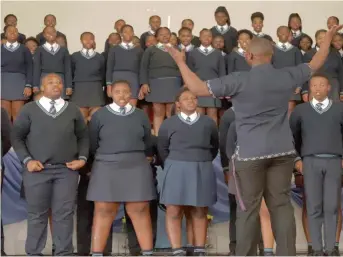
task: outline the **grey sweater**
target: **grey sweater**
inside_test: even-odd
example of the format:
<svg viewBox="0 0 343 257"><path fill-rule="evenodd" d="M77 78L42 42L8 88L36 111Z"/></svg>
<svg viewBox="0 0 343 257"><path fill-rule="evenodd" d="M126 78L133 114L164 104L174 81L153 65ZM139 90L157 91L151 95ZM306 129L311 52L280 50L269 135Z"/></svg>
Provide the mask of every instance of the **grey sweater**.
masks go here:
<svg viewBox="0 0 343 257"><path fill-rule="evenodd" d="M87 57L80 51L79 51L72 54L71 58L73 78L73 82L87 82L100 81L104 81L105 71L105 61L104 56L98 53L96 53L91 57Z"/></svg>
<svg viewBox="0 0 343 257"><path fill-rule="evenodd" d="M229 161L230 157L234 154L235 147L236 145L235 140L236 142L236 135L235 124L234 119L235 121L235 115L234 111L231 107L230 109L226 110L221 118L219 126L219 143L220 143L219 147L220 151L221 163L223 168L227 168L229 165ZM234 127L234 136L233 133L233 129L230 127ZM229 130L231 130L230 134Z"/></svg>

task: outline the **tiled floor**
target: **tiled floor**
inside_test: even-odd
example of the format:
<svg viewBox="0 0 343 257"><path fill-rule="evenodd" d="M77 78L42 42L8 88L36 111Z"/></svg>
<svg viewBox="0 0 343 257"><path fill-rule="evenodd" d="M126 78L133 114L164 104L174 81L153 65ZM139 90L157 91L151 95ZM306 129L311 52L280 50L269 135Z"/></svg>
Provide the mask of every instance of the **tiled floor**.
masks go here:
<svg viewBox="0 0 343 257"><path fill-rule="evenodd" d="M26 228L26 221L22 221L24 222L8 225L4 227L5 239L5 249L8 255L21 255L25 254L25 250ZM228 223L222 223L220 224L216 224L211 226L210 230L209 239L209 243L211 247L208 252L214 254L225 254L229 252L228 246L229 238L228 227ZM301 218L301 209L295 206L295 214L297 225L297 248L298 252L302 252L307 250L307 246L302 227ZM127 253L126 246L126 235L122 233L115 233L113 239L113 253L120 253L124 254ZM48 241L45 249L44 254L51 254L51 238L49 232ZM74 232L74 245L76 245L76 236Z"/></svg>

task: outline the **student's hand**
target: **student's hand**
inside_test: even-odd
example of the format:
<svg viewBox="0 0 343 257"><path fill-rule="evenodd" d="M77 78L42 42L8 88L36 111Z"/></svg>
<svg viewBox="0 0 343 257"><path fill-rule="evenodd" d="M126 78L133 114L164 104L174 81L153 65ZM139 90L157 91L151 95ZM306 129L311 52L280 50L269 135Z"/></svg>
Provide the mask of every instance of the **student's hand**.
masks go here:
<svg viewBox="0 0 343 257"><path fill-rule="evenodd" d="M146 158L149 162L150 163L153 161L153 157L146 157Z"/></svg>
<svg viewBox="0 0 343 257"><path fill-rule="evenodd" d="M44 170L44 168L43 164L39 161L34 160L30 160L27 164L26 166L28 171L32 173L33 172L38 172L42 170L43 168Z"/></svg>
<svg viewBox="0 0 343 257"><path fill-rule="evenodd" d="M109 84L106 88L106 92L108 97L111 98L112 96L111 92L112 86L110 85Z"/></svg>
<svg viewBox="0 0 343 257"><path fill-rule="evenodd" d="M185 51L184 49L180 51L177 49L173 47L166 46L166 48L169 53L172 57L176 63L177 64L184 63L186 58L185 55Z"/></svg>
<svg viewBox="0 0 343 257"><path fill-rule="evenodd" d="M296 88L294 94L299 94L301 92L301 88L297 87L299 88Z"/></svg>
<svg viewBox="0 0 343 257"><path fill-rule="evenodd" d="M38 91L40 91L38 87L33 87L33 93L36 94L40 92Z"/></svg>
<svg viewBox="0 0 343 257"><path fill-rule="evenodd" d="M70 169L75 171L80 169L87 163L83 160L74 160L71 162L66 163L66 166Z"/></svg>
<svg viewBox="0 0 343 257"><path fill-rule="evenodd" d="M66 95L68 96L72 95L73 91L73 89L71 88L67 88L66 91Z"/></svg>
<svg viewBox="0 0 343 257"><path fill-rule="evenodd" d="M343 101L343 95L340 95L340 101Z"/></svg>
<svg viewBox="0 0 343 257"><path fill-rule="evenodd" d="M150 93L150 89L148 84L143 84L140 89L139 92L138 99L140 100L144 99L145 96Z"/></svg>
<svg viewBox="0 0 343 257"><path fill-rule="evenodd" d="M295 168L298 172L302 173L303 169L303 164L302 160L300 160L295 163Z"/></svg>
<svg viewBox="0 0 343 257"><path fill-rule="evenodd" d="M28 87L25 87L23 93L24 96L26 97L30 97L32 94L32 88Z"/></svg>
<svg viewBox="0 0 343 257"><path fill-rule="evenodd" d="M309 100L309 94L307 93L302 95L302 99L304 102L308 102Z"/></svg>

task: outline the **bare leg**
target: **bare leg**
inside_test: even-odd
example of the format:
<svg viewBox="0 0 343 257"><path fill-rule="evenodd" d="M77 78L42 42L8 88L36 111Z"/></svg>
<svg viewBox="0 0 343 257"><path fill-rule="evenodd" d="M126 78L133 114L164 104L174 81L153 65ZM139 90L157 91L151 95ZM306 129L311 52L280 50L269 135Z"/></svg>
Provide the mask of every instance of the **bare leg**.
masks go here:
<svg viewBox="0 0 343 257"><path fill-rule="evenodd" d="M208 209L207 207L192 207L191 210L192 222L193 226L194 242L194 251L195 255L198 255L202 253L205 253L205 247L207 235L207 231L208 221L207 217Z"/></svg>
<svg viewBox="0 0 343 257"><path fill-rule="evenodd" d="M88 122L90 109L86 107L80 107L80 110L84 118L86 123Z"/></svg>
<svg viewBox="0 0 343 257"><path fill-rule="evenodd" d="M187 245L186 254L187 256L191 256L193 255L194 247L194 237L192 219L191 212L191 208L193 207L184 207L184 212L186 219L187 240Z"/></svg>
<svg viewBox="0 0 343 257"><path fill-rule="evenodd" d="M167 103L166 106L166 116L167 118L171 117L171 112L173 104L171 103Z"/></svg>
<svg viewBox="0 0 343 257"><path fill-rule="evenodd" d="M24 106L25 102L26 101L12 101L12 119L14 122L16 118L19 113L21 108Z"/></svg>
<svg viewBox="0 0 343 257"><path fill-rule="evenodd" d="M218 125L218 112L217 108L206 108L206 112L208 116L214 120L217 125Z"/></svg>
<svg viewBox="0 0 343 257"><path fill-rule="evenodd" d="M9 118L12 122L12 105L11 101L3 100L1 100L1 107L5 109L7 112Z"/></svg>
<svg viewBox="0 0 343 257"><path fill-rule="evenodd" d="M262 235L264 246L264 253L265 255L272 254L273 252L274 242L274 238L271 226L271 221L269 212L264 199L262 199L260 213L260 218Z"/></svg>
<svg viewBox="0 0 343 257"><path fill-rule="evenodd" d="M169 240L172 248L175 255L183 252L181 248L182 246L182 234L181 230L182 224L183 210L182 206L170 205L168 205L166 210L166 228Z"/></svg>
<svg viewBox="0 0 343 257"><path fill-rule="evenodd" d="M157 137L159 129L165 118L166 112L166 106L165 104L157 103L153 103L153 111L154 115L153 120L153 125L154 133Z"/></svg>

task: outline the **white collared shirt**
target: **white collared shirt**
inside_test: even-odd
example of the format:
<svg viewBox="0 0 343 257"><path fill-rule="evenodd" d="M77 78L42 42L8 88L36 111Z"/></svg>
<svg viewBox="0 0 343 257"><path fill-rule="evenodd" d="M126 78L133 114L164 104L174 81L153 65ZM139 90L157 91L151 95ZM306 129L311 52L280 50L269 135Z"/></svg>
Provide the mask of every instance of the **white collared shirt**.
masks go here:
<svg viewBox="0 0 343 257"><path fill-rule="evenodd" d="M245 53L244 49L243 49L239 47L237 51L242 54L246 54Z"/></svg>
<svg viewBox="0 0 343 257"><path fill-rule="evenodd" d="M312 105L315 106L316 106L316 104L320 103L323 105L321 106L323 110L324 109L329 105L329 102L330 104L329 98L327 98L321 102L320 102L314 98L312 100Z"/></svg>
<svg viewBox="0 0 343 257"><path fill-rule="evenodd" d="M301 50L302 55L305 55L306 52L303 50Z"/></svg>
<svg viewBox="0 0 343 257"><path fill-rule="evenodd" d="M134 48L134 44L131 42L128 43L122 42L121 45L123 47L126 49L130 49Z"/></svg>
<svg viewBox="0 0 343 257"><path fill-rule="evenodd" d="M302 32L299 30L295 31L291 30L292 35L293 37L297 37L301 35Z"/></svg>
<svg viewBox="0 0 343 257"><path fill-rule="evenodd" d="M216 25L216 26L218 30L218 31L223 32L221 31L225 32L229 29L229 25L227 24L223 25L225 26Z"/></svg>
<svg viewBox="0 0 343 257"><path fill-rule="evenodd" d="M206 48L208 52L212 51L213 49L213 47L211 45L207 47L205 47L202 45L198 48L203 52L205 52Z"/></svg>
<svg viewBox="0 0 343 257"><path fill-rule="evenodd" d="M343 49L341 49L338 51L341 57L343 57Z"/></svg>
<svg viewBox="0 0 343 257"><path fill-rule="evenodd" d="M181 43L179 47L181 47L179 48L183 50L183 49L187 52L188 52L194 48L195 47L191 44L187 46L185 46L182 44Z"/></svg>
<svg viewBox="0 0 343 257"><path fill-rule="evenodd" d="M258 37L263 37L265 35L262 31L260 32L253 31L252 33L254 33L252 34Z"/></svg>
<svg viewBox="0 0 343 257"><path fill-rule="evenodd" d="M40 105L48 112L49 112L52 105L51 104L52 99L50 99L44 96L42 96L39 100ZM56 110L56 112L58 112L62 109L65 104L65 101L61 98L57 98L59 99L54 100L55 102L54 106Z"/></svg>
<svg viewBox="0 0 343 257"><path fill-rule="evenodd" d="M156 32L150 29L148 32L149 34L154 35L155 35Z"/></svg>
<svg viewBox="0 0 343 257"><path fill-rule="evenodd" d="M82 51L86 56L88 50L88 54L91 56L95 53L94 49L87 49L83 48Z"/></svg>
<svg viewBox="0 0 343 257"><path fill-rule="evenodd" d="M319 51L320 48L317 46L316 47L316 51Z"/></svg>
<svg viewBox="0 0 343 257"><path fill-rule="evenodd" d="M159 42L156 46L160 48L163 48L165 46L171 47L171 44L170 43L164 44Z"/></svg>
<svg viewBox="0 0 343 257"><path fill-rule="evenodd" d="M6 43L6 47L9 48L10 48L11 44L12 45L12 49L16 48L19 44L17 41L12 43L11 43L7 41Z"/></svg>
<svg viewBox="0 0 343 257"><path fill-rule="evenodd" d="M121 107L114 102L109 105L112 110L116 112L120 113L120 109ZM132 106L129 102L125 107L125 113L128 113L130 110L131 112Z"/></svg>
<svg viewBox="0 0 343 257"><path fill-rule="evenodd" d="M197 112L192 113L194 114L189 115L189 116L182 112L180 112L181 117L185 120L187 120L188 116L190 118L190 122L191 122L195 121L198 116Z"/></svg>
<svg viewBox="0 0 343 257"><path fill-rule="evenodd" d="M277 44L280 48L284 48L282 47L285 46L287 51L289 49L293 46L288 42L283 43L281 42L277 42Z"/></svg>
<svg viewBox="0 0 343 257"><path fill-rule="evenodd" d="M47 42L43 45L49 50L51 50L51 46L55 52L58 48L60 46L56 43L53 43L52 45L49 43Z"/></svg>

